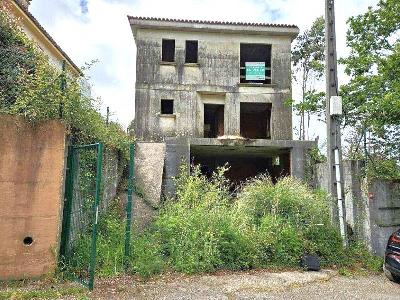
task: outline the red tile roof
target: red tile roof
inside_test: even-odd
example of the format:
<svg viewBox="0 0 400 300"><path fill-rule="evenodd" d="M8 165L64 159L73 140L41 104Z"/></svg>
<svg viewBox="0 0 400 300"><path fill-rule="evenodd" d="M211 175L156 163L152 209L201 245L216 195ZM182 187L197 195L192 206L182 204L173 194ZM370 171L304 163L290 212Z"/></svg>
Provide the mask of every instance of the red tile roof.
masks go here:
<svg viewBox="0 0 400 300"><path fill-rule="evenodd" d="M282 24L266 23L259 23L241 22L219 21L196 20L180 19L163 18L151 17L129 16L128 17L129 20L140 20L157 21L170 22L189 23L200 24L223 25L231 25L244 26L267 27L274 27L295 28L299 28L295 25Z"/></svg>

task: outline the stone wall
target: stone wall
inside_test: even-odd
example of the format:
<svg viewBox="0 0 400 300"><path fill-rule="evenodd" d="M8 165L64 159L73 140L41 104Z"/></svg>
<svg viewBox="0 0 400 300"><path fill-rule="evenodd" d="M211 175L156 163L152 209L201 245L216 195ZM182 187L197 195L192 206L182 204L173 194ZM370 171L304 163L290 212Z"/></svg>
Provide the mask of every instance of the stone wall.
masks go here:
<svg viewBox="0 0 400 300"><path fill-rule="evenodd" d="M20 117L5 115L0 115L0 272L0 280L16 279L36 277L55 271L61 221L65 152L65 128L59 121L49 121L33 126Z"/></svg>

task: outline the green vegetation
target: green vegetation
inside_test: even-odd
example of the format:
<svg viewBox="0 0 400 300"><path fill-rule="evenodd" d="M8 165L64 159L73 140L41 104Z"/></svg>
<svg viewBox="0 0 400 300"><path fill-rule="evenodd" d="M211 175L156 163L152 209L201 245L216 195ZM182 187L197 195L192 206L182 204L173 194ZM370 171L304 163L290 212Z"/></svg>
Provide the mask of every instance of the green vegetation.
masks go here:
<svg viewBox="0 0 400 300"><path fill-rule="evenodd" d="M345 116L344 125L354 130L355 134L354 141L355 149L360 149L359 145L365 135L367 144L372 146L373 150L366 159L375 161L392 159L399 164L400 150L400 41L398 34L400 27L400 2L396 0L380 0L376 7L371 7L364 13L350 18L348 22L349 28L347 35L347 45L351 50L349 56L340 61L345 67L345 71L350 78L350 82L341 87ZM381 177L382 172L373 174ZM389 173L383 176L388 178ZM364 155L361 149L360 154Z"/></svg>
<svg viewBox="0 0 400 300"><path fill-rule="evenodd" d="M11 288L4 291L0 291L0 299L26 300L31 299L54 299L61 298L67 296L72 296L78 299L86 299L85 295L87 294L87 290L82 287L61 287L63 288L41 289L37 289L33 290L25 289Z"/></svg>
<svg viewBox="0 0 400 300"><path fill-rule="evenodd" d="M228 182L223 176L225 169L221 169L209 180L201 174L196 166L189 176L184 168L182 174L177 180L177 198L167 202L150 228L136 238L133 243L133 249L130 259L130 270L134 273L146 278L166 270L188 273L211 272L222 269L241 270L259 268L298 268L300 257L305 253L318 254L321 258L323 267L339 267L343 270L361 269L374 270L382 262L369 254L361 245L353 245L347 249L343 248L340 235L336 229L330 225L330 219L326 195L320 191L314 192L298 181L290 178L284 178L274 185L268 177L262 176L247 182L235 198L230 195Z"/></svg>
<svg viewBox="0 0 400 300"><path fill-rule="evenodd" d="M61 119L66 125L72 139L73 143L81 143L104 142L107 146L121 150L127 153L127 149L130 139L119 124L111 122L108 126L98 110L100 104L98 100L85 96L82 90L87 81L84 77L61 71L50 64L48 58L24 33L6 10L2 3L0 6L0 113L4 113L22 116L33 123L50 119Z"/></svg>
<svg viewBox="0 0 400 300"><path fill-rule="evenodd" d="M99 220L98 229L96 267L96 276L103 277L112 277L120 274L124 272L125 224L121 215L119 199L115 199L111 206L107 210L107 214L102 215ZM87 226L87 230L82 232L82 233L74 244L73 254L70 258L68 272L86 277L88 275L83 273L89 267L91 243L92 239L91 230L91 226Z"/></svg>
<svg viewBox="0 0 400 300"><path fill-rule="evenodd" d="M293 68L295 72L293 75L293 80L301 86L301 98L298 102L291 99L286 102L291 105L298 116L300 116L299 131L299 139L304 140L308 139L308 132L310 125L310 120L312 113L321 118L324 117L325 107L325 93L315 89L315 83L321 80L324 74L325 60L325 37L324 32L325 22L323 17L318 17L313 23L310 28L301 33L296 39L292 54Z"/></svg>
<svg viewBox="0 0 400 300"><path fill-rule="evenodd" d="M372 179L393 180L400 180L400 167L396 162L395 160L385 160L382 159L378 160L373 160L369 162L366 169L366 173L367 177L370 181Z"/></svg>

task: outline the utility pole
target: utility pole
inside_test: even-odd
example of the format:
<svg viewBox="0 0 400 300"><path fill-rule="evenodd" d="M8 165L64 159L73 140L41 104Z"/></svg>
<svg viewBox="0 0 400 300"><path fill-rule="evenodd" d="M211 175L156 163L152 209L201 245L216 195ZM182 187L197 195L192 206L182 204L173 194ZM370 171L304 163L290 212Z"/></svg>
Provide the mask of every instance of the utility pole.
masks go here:
<svg viewBox="0 0 400 300"><path fill-rule="evenodd" d="M109 106L107 106L106 113L106 124L107 128L109 124L109 117L110 115Z"/></svg>
<svg viewBox="0 0 400 300"><path fill-rule="evenodd" d="M334 6L334 0L325 0L325 29L326 51L326 109L327 131L327 148L328 180L329 190L332 200L332 213L333 223L340 228L340 230L344 245L347 246L347 234L346 217L344 193L342 160L341 139L340 121L342 106L341 100L338 96L337 56L336 49L335 15Z"/></svg>

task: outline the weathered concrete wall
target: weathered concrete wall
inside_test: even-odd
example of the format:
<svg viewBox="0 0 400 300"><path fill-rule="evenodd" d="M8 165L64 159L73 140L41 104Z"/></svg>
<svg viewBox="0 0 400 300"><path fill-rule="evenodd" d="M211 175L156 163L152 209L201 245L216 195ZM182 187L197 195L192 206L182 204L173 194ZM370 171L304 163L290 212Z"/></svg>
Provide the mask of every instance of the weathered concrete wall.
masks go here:
<svg viewBox="0 0 400 300"><path fill-rule="evenodd" d="M165 144L163 143L137 142L135 150L135 165L134 169L135 175L135 184L136 192L144 198L146 202L154 208L159 207L160 202L164 164L165 150Z"/></svg>
<svg viewBox="0 0 400 300"><path fill-rule="evenodd" d="M190 167L190 146L188 138L168 138L166 141L166 152L164 172L163 179L163 190L166 196L171 197L175 195L176 190L173 178L179 175L181 165L185 164Z"/></svg>
<svg viewBox="0 0 400 300"><path fill-rule="evenodd" d="M368 193L366 198L369 200L369 210L371 242L371 247L377 255L383 256L389 236L400 227L400 182L391 182L387 181L373 180L368 186Z"/></svg>
<svg viewBox="0 0 400 300"><path fill-rule="evenodd" d="M65 152L65 128L59 121L50 121L39 124L33 127L21 118L5 115L0 115L0 269L0 280L28 278L35 277L55 271L61 220L60 216L62 207ZM29 236L32 240L31 245L24 244L24 240L29 243Z"/></svg>
<svg viewBox="0 0 400 300"><path fill-rule="evenodd" d="M284 105L284 101L291 97L291 68L290 64L291 54L291 36L276 35L211 32L187 31L176 31L157 28L157 30L143 29L138 29L135 38L137 49L136 90L135 101L136 127L135 132L139 140L161 140L167 136L203 137L201 108L204 103L205 96L214 95L221 99L224 106L224 121L225 135L240 135L240 102L272 103L271 122L271 139L278 140L292 140L292 112L291 107ZM240 72L239 68L240 56L240 43L263 43L272 45L272 85L248 86L240 84ZM160 115L160 99L173 99L175 119L169 120L169 127L175 128L172 133L161 130L165 122L164 117ZM163 37L175 39L175 63L161 63L161 45ZM186 40L199 40L198 57L198 64L184 64Z"/></svg>
<svg viewBox="0 0 400 300"><path fill-rule="evenodd" d="M348 226L350 237L354 239L364 241L373 253L383 256L388 238L394 231L400 227L400 183L381 180L375 180L369 181L363 177L362 171L363 163L360 161L344 161L343 164L346 216L346 222ZM328 190L327 175L327 164L320 164L316 166L316 186Z"/></svg>

